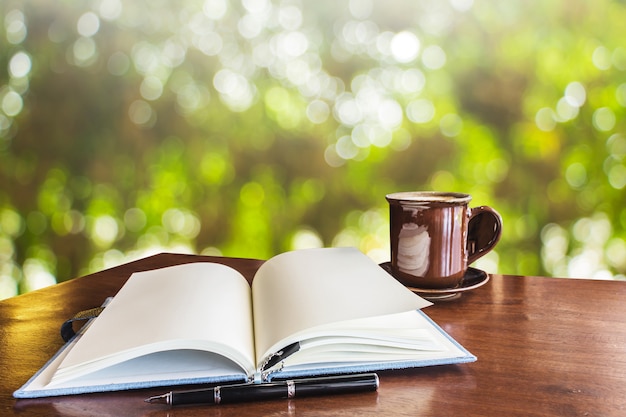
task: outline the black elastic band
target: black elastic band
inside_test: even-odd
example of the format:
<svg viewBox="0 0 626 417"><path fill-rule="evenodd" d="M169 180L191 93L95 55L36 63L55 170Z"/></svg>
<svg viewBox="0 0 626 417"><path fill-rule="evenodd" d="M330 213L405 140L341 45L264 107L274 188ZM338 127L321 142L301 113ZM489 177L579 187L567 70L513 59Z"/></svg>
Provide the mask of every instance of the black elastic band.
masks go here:
<svg viewBox="0 0 626 417"><path fill-rule="evenodd" d="M98 307L78 312L75 316L63 323L60 330L61 336L65 342L69 341L76 334L73 328L73 322L76 321L88 320L97 317L103 311L105 307Z"/></svg>

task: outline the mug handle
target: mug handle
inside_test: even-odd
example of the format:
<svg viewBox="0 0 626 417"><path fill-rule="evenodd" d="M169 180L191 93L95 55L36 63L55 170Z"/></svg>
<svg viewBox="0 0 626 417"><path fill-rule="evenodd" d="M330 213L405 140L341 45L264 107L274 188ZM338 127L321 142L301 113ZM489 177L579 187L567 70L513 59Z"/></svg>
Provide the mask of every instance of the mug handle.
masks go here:
<svg viewBox="0 0 626 417"><path fill-rule="evenodd" d="M485 206L470 208L468 227L467 249L468 253L468 265L469 265L490 251L498 242L501 236L502 230L502 219L499 213L491 207Z"/></svg>

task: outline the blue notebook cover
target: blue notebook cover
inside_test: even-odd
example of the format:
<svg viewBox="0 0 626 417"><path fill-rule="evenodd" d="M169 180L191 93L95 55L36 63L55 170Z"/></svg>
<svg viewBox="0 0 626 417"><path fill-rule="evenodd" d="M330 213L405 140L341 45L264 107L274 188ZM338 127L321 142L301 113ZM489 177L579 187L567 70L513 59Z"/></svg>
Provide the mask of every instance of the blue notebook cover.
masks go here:
<svg viewBox="0 0 626 417"><path fill-rule="evenodd" d="M124 382L100 384L87 381L77 382L68 386L56 387L46 387L51 375L65 355L74 345L88 326L88 324L69 341L32 377L19 389L14 392L14 398L34 398L126 390L135 389L196 384L213 384L238 383L247 381L245 373L229 372L227 370L236 370L236 366L231 365L228 360L206 352L179 351L180 356L198 355L203 361L210 360L218 367L222 366L225 373L221 375L201 376L185 376L185 371L179 369L172 363L172 377L168 379L152 380L137 380L137 374L133 375L130 380ZM457 356L440 358L408 361L391 361L350 364L299 370L283 370L272 373L267 380L315 376L413 368L439 365L456 364L473 362L478 359L455 340L423 312L418 312L432 325L432 329L437 331L459 351Z"/></svg>
<svg viewBox="0 0 626 417"><path fill-rule="evenodd" d="M199 262L133 274L98 317L90 321L70 340L28 381L13 394L17 399L193 384L216 384L366 372L471 362L477 359L420 310L431 304L411 292L355 248L321 248L284 253L269 260L257 271L251 288L243 276L233 269L220 264ZM254 344L260 358L255 359Z"/></svg>

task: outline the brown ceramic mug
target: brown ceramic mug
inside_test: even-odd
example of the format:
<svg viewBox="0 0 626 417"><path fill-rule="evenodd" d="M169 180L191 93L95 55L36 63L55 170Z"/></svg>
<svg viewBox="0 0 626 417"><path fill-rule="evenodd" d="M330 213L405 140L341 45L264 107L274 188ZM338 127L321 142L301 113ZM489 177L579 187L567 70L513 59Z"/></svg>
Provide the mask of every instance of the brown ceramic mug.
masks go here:
<svg viewBox="0 0 626 417"><path fill-rule="evenodd" d="M469 265L490 251L500 239L502 227L502 218L493 208L486 206L470 208L471 195L461 193L416 191L394 193L386 196L390 209L390 225L391 271L395 278L407 286L432 289L455 288L461 283Z"/></svg>

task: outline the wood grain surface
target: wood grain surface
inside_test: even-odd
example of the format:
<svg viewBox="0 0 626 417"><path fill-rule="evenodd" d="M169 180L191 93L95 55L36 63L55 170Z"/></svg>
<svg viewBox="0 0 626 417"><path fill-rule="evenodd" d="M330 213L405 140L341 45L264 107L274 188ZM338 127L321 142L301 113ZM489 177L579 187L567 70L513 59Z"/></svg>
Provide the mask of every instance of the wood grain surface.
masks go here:
<svg viewBox="0 0 626 417"><path fill-rule="evenodd" d="M162 393L164 389L155 389L26 400L15 400L11 394L28 380L63 344L59 334L60 324L78 311L100 305L106 297L114 295L133 272L195 261L212 261L234 266L250 281L262 261L257 260L172 254L160 254L0 302L0 415L47 416L260 416L345 416L349 415L374 416L626 416L626 282L564 279L493 275L486 285L465 293L459 298L430 306L424 311L458 341L479 358L476 363L397 371L380 372L380 387L377 393L354 394L218 406L171 407L144 403L143 398Z"/></svg>

